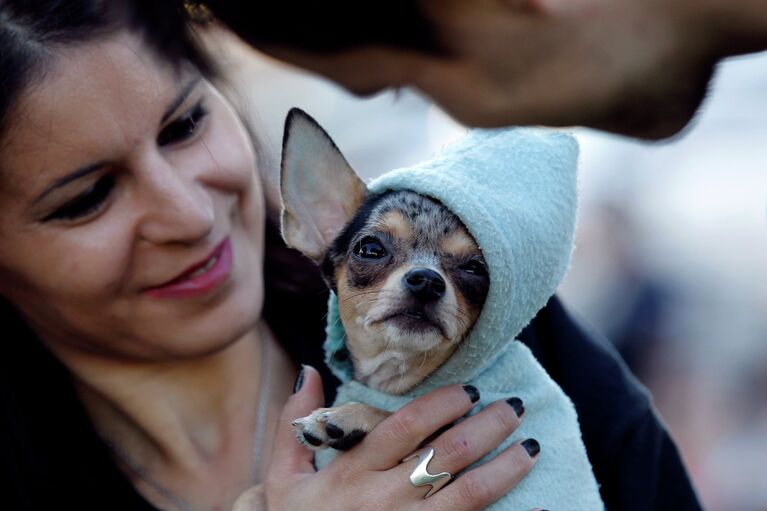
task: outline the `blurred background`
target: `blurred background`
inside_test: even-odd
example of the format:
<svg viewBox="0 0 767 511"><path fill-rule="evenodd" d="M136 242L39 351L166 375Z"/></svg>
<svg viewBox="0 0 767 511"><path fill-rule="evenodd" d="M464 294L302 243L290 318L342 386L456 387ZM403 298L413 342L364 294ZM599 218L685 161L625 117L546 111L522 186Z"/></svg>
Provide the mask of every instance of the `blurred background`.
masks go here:
<svg viewBox="0 0 767 511"><path fill-rule="evenodd" d="M573 265L559 292L569 309L610 338L637 376L653 392L655 404L679 446L706 509L717 511L767 511L767 298L767 53L730 60L721 65L703 109L688 131L666 143L646 144L586 130L573 130L581 145L581 206ZM324 126L358 172L368 179L388 170L422 161L465 131L415 92L404 90L384 93L368 99L353 98L332 84L270 60L224 38L216 43L238 100L258 135L267 180L274 176L285 114L292 105L305 109Z"/></svg>

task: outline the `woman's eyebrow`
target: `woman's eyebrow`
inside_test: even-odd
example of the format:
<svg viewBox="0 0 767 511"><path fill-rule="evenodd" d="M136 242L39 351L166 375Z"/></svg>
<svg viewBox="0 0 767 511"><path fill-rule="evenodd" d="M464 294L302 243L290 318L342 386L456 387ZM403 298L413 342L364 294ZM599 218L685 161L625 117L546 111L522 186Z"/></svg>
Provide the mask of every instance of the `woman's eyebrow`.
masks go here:
<svg viewBox="0 0 767 511"><path fill-rule="evenodd" d="M80 168L58 179L49 186L33 200L32 205L36 204L53 191L64 186L69 183L96 171L107 164L104 162L97 162ZM161 124L167 121L179 107L188 97L197 85L202 80L202 76L196 76L183 85L180 91L169 104L162 117Z"/></svg>
<svg viewBox="0 0 767 511"><path fill-rule="evenodd" d="M107 164L104 162L98 162L96 163L90 164L80 168L69 174L60 178L47 187L44 191L35 198L32 203L33 205L39 202L47 195L53 191L64 186L70 182L78 179L99 170Z"/></svg>
<svg viewBox="0 0 767 511"><path fill-rule="evenodd" d="M166 122L186 99L202 79L202 76L196 76L184 85L177 96L173 100L165 111L161 119L161 124Z"/></svg>

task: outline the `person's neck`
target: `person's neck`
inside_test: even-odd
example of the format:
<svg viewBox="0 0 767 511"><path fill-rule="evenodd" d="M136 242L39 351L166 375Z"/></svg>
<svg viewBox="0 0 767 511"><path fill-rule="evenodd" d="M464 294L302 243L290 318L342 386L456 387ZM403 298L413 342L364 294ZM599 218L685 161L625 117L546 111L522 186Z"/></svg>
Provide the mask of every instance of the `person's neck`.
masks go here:
<svg viewBox="0 0 767 511"><path fill-rule="evenodd" d="M113 430L120 436L134 429L156 445L160 454L168 460L189 459L193 451L208 456L221 449L220 445L234 425L229 423L234 417L253 409L257 397L259 378L260 343L256 332L249 332L246 336L219 352L199 358L169 362L133 363L89 357L71 368L76 378L78 392L99 431L108 437ZM116 427L128 431L115 431Z"/></svg>
<svg viewBox="0 0 767 511"><path fill-rule="evenodd" d="M269 350L263 349L264 343L273 343L265 328L257 328L221 351L201 357L165 363L128 362L90 355L70 356L59 354L75 377L77 391L97 431L112 448L119 462L134 473L136 465L166 486L170 492L189 492L185 488L200 486L211 488L252 485L254 462L253 455L260 395L268 402L273 396L258 391L261 384L261 359ZM145 476L133 473L132 478L140 487ZM194 497L197 503L207 499L207 495Z"/></svg>

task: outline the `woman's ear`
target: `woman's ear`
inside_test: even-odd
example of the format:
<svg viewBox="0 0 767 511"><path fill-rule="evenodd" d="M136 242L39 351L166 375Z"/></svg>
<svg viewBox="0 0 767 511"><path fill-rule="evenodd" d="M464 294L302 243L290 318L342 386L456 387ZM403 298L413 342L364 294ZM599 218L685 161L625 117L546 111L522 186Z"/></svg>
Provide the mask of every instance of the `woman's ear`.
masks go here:
<svg viewBox="0 0 767 511"><path fill-rule="evenodd" d="M285 124L280 175L280 189L282 200L282 212L281 216L282 234L288 246L298 249L308 257L319 263L332 242L359 209L367 193L366 185L356 174L329 136L316 121L300 109L294 108L289 111Z"/></svg>

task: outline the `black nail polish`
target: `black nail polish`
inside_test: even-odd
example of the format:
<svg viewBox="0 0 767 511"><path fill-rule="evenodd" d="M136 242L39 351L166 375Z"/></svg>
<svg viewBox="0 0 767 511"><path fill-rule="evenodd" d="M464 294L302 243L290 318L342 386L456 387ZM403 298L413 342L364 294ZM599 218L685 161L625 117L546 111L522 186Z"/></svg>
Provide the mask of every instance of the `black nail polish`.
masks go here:
<svg viewBox="0 0 767 511"><path fill-rule="evenodd" d="M294 394L298 392L301 388L303 384L304 380L305 367L306 366L302 365L299 371L294 384L293 388L293 392Z"/></svg>
<svg viewBox="0 0 767 511"><path fill-rule="evenodd" d="M513 409L516 415L521 418L525 411L524 407L523 402L519 397L513 397L506 400L506 401Z"/></svg>
<svg viewBox="0 0 767 511"><path fill-rule="evenodd" d="M464 385L463 387L464 391L468 394L472 403L476 403L479 399L480 398L480 394L477 388L472 385Z"/></svg>
<svg viewBox="0 0 767 511"><path fill-rule="evenodd" d="M526 450L531 458L535 457L539 454L540 450L540 446L539 442L534 439L530 438L522 442L522 445Z"/></svg>

